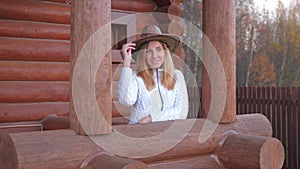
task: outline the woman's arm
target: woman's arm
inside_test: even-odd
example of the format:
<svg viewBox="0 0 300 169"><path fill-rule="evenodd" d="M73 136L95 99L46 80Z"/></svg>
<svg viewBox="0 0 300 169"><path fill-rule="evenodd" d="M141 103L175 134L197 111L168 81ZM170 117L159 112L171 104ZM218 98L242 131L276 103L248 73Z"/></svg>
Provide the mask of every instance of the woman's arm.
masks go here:
<svg viewBox="0 0 300 169"><path fill-rule="evenodd" d="M118 86L118 99L121 104L125 106L131 106L135 103L137 99L138 87L137 81L133 76L131 68L124 67L121 69L121 73Z"/></svg>

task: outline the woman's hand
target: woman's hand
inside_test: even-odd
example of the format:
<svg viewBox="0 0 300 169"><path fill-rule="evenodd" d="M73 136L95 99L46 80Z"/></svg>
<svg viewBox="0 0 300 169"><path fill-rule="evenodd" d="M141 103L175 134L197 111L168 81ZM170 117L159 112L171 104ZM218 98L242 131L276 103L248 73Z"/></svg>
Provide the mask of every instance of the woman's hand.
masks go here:
<svg viewBox="0 0 300 169"><path fill-rule="evenodd" d="M147 117L143 117L143 118L139 120L139 123L148 123L152 122L152 120L151 116L145 116Z"/></svg>
<svg viewBox="0 0 300 169"><path fill-rule="evenodd" d="M130 65L132 57L132 50L135 50L135 45L137 44L133 43L127 43L123 45L120 54L121 52L121 55L124 61L124 67L130 67Z"/></svg>

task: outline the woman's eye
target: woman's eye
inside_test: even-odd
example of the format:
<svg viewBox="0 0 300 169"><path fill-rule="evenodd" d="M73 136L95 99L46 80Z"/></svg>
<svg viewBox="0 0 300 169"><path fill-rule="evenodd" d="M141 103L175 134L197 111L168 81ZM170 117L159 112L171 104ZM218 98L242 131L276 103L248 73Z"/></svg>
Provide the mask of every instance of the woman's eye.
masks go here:
<svg viewBox="0 0 300 169"><path fill-rule="evenodd" d="M157 47L156 50L156 52L158 52L162 51L162 47Z"/></svg>
<svg viewBox="0 0 300 169"><path fill-rule="evenodd" d="M152 54L152 50L148 49L146 50L146 54Z"/></svg>

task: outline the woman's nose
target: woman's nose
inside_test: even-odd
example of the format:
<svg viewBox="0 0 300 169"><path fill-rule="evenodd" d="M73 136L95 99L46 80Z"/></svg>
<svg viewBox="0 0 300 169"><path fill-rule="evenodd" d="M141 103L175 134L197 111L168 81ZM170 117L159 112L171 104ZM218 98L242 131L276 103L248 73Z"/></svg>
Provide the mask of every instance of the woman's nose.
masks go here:
<svg viewBox="0 0 300 169"><path fill-rule="evenodd" d="M154 51L152 54L152 58L157 58L158 57L158 53Z"/></svg>

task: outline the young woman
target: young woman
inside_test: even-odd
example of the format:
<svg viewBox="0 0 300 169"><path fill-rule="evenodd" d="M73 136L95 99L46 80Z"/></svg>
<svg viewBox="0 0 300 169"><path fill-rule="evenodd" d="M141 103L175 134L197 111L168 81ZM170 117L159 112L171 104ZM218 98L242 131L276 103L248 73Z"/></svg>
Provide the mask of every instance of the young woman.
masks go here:
<svg viewBox="0 0 300 169"><path fill-rule="evenodd" d="M188 111L188 100L186 86L183 75L179 70L174 69L174 66L171 55L175 52L179 43L179 37L172 35L162 34L158 26L150 25L144 28L142 32L141 38L131 43L124 44L122 47L121 54L123 58L124 62L123 61L124 66L121 71L118 89L118 98L120 103L126 106L131 106L130 124L139 123L146 123L158 121L163 121L179 119L186 119ZM130 67L132 57L135 58L137 65L137 71L134 73Z"/></svg>

